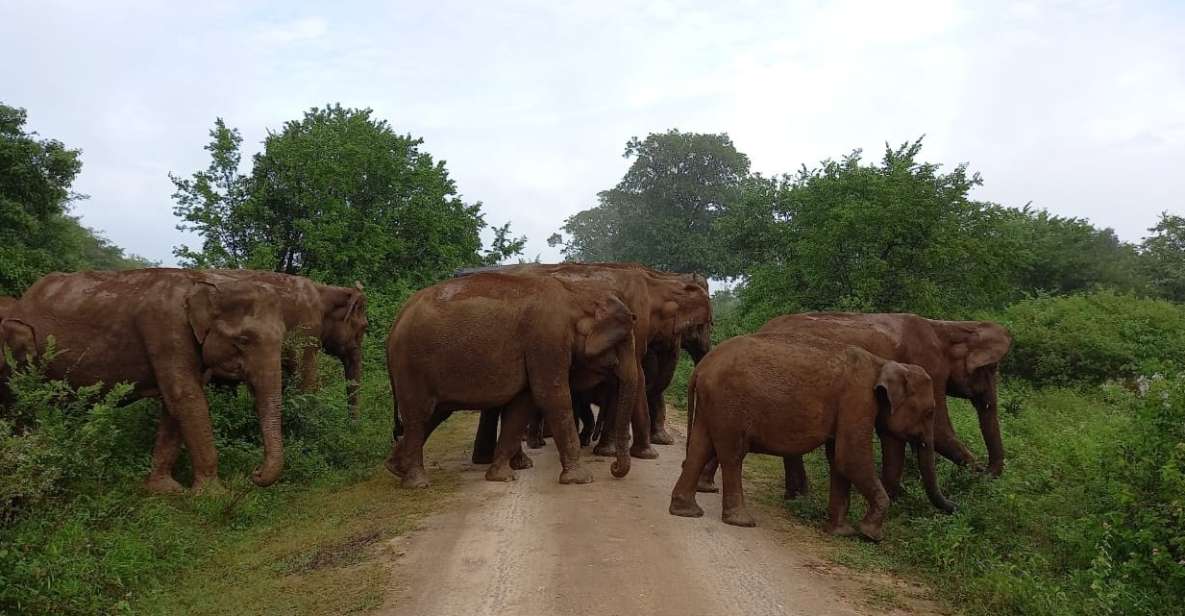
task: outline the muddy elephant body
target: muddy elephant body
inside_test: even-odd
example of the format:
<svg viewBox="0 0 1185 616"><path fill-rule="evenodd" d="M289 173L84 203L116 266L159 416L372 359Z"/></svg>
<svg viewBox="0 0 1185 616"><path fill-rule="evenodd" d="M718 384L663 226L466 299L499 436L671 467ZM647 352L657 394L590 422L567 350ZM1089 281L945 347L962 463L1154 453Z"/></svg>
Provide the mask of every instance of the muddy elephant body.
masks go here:
<svg viewBox="0 0 1185 616"><path fill-rule="evenodd" d="M285 365L298 372L302 390L306 392L318 391L319 385L317 354L321 349L342 362L347 388L347 398L352 416L357 417L359 413L363 339L368 327L366 312L366 296L360 287L340 287L320 284L303 277L280 273L251 270L202 270L203 274L219 280L242 280L267 287L280 298L286 334L298 338L285 351Z"/></svg>
<svg viewBox="0 0 1185 616"><path fill-rule="evenodd" d="M931 380L921 367L885 360L856 347L819 340L805 342L776 335L757 334L729 339L707 355L696 368L689 384L689 437L687 457L671 497L671 514L693 517L703 513L694 500L701 471L714 457L721 465L723 480L723 518L726 523L750 527L755 522L745 506L741 480L742 463L746 454L801 455L826 444L831 465L830 531L844 535L852 531L846 520L851 484L868 500L869 509L859 528L871 539L878 539L889 499L877 475L873 457L873 433L878 432L917 443L920 467L933 503L947 511L954 510L937 486L932 449L934 400Z"/></svg>
<svg viewBox="0 0 1185 616"><path fill-rule="evenodd" d="M975 464L974 456L957 436L951 423L946 401L947 395L969 399L977 410L980 427L989 455L988 470L998 476L1004 467L1004 450L1000 433L997 405L998 364L1010 349L1011 337L1003 327L995 323L979 321L946 321L927 319L911 314L807 313L777 317L766 323L758 332L802 336L815 336L860 347L883 358L922 366L932 379L936 404L934 427L936 452L961 465ZM883 481L892 496L898 494L903 470L904 443L890 441L882 444L884 455ZM793 497L807 490L806 477L800 457L790 456L785 463L787 476L786 497Z"/></svg>
<svg viewBox="0 0 1185 616"><path fill-rule="evenodd" d="M504 409L504 424L487 477L493 481L514 478L510 462L520 450L520 437L533 410L541 409L552 428L563 466L560 483L587 483L592 474L579 464L579 442L572 419L572 389L588 390L603 383L615 389L617 404L633 404L641 388L633 334L635 316L609 286L586 281L578 284L551 277L481 273L444 282L414 294L398 315L387 338L388 371L403 432L387 460L387 468L402 479L404 487L427 486L422 447L432 429L457 409ZM612 470L616 477L629 473L628 417L623 416L614 429L622 447Z"/></svg>
<svg viewBox="0 0 1185 616"><path fill-rule="evenodd" d="M636 458L654 458L659 454L650 446L650 442L671 442L664 430L656 439L655 427L665 420L665 408L650 408L649 399L662 400L662 391L669 382L677 361L677 352L681 346L702 350L701 356L710 346L711 306L703 276L661 273L637 264L605 263L565 263L553 265L529 264L499 267L497 271L508 275L553 277L574 284L608 284L637 317L634 330L638 365L643 390L630 409L633 437L630 452ZM617 397L613 393L595 389L579 393L573 404L582 420L591 417L590 403L601 407L601 418L597 422L614 421L616 405L609 402ZM484 416L475 441L474 451L475 461L487 458L492 447L496 415L491 412ZM614 437L611 430L603 430L595 451L601 455L616 455ZM648 360L657 349L675 359L665 364ZM670 368L661 388L651 385L652 376L656 384L664 380L660 371ZM587 443L592 434L582 429L582 441Z"/></svg>
<svg viewBox="0 0 1185 616"><path fill-rule="evenodd" d="M65 379L74 386L130 382L137 397L160 397L164 406L153 451L152 470L146 485L151 491L164 492L182 489L171 473L183 441L192 458L195 489L217 481L217 459L204 383L212 378L245 383L252 389L263 435L264 461L251 477L259 485L269 485L279 478L283 465L282 440L280 428L281 396L280 360L283 326L278 299L246 281L215 281L193 271L158 268L120 272L91 272L47 275L32 286L0 326L6 344L18 360L43 355L52 338L55 354L48 364L49 377Z"/></svg>

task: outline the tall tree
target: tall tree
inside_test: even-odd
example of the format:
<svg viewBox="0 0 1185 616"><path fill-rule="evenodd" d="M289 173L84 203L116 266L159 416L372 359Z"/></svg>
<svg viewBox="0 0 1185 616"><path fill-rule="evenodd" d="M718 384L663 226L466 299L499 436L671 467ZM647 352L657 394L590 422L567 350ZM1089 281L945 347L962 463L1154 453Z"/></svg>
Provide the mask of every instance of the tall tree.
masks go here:
<svg viewBox="0 0 1185 616"><path fill-rule="evenodd" d="M1164 212L1157 225L1149 229L1152 234L1144 239L1140 248L1142 269L1154 290L1163 297L1178 302L1185 302L1185 217Z"/></svg>
<svg viewBox="0 0 1185 616"><path fill-rule="evenodd" d="M1001 303L1011 292L1012 273L1017 265L1009 258L1016 240L1000 232L1003 221L1000 211L969 200L968 192L982 180L961 165L944 174L937 165L918 161L922 140L892 148L887 146L880 164L863 164L859 150L839 161L825 160L819 169L805 169L777 184L769 180L753 184L743 204L717 222L722 236L728 239L733 253L752 263L741 295L744 311L760 319L775 313L797 310L840 309L874 311L911 311L932 314L950 314L981 306Z"/></svg>
<svg viewBox="0 0 1185 616"><path fill-rule="evenodd" d="M52 271L71 271L81 269L114 269L143 266L149 262L141 258L125 255L121 249L79 223L78 219L69 214L71 203L86 197L72 191L72 184L82 167L79 150L69 148L56 139L40 139L36 132L25 132L27 114L25 110L0 103L0 295L17 295L43 275Z"/></svg>
<svg viewBox="0 0 1185 616"><path fill-rule="evenodd" d="M663 270L700 272L711 276L727 274L732 270L712 232L713 222L740 198L742 184L749 175L749 157L737 151L727 134L685 133L671 129L664 133L653 133L643 140L635 137L627 143L624 156L634 160L617 187L598 193L598 205L567 218L563 230L569 235L564 245L564 255L575 260L638 261Z"/></svg>
<svg viewBox="0 0 1185 616"><path fill-rule="evenodd" d="M427 284L456 267L497 261L521 252L525 239L512 237L508 225L493 229L494 240L490 249L482 251L481 233L487 226L479 203L467 204L460 199L444 164L421 150L423 140L395 133L386 121L374 118L371 110L332 106L307 110L302 119L287 122L280 131L269 133L248 177L238 175L240 137L219 120L211 134L211 165L188 180L175 178L177 212L183 227L195 229L204 238L201 250L181 246L177 251L189 265L263 268L339 282L361 279L376 284L400 280L413 285Z"/></svg>

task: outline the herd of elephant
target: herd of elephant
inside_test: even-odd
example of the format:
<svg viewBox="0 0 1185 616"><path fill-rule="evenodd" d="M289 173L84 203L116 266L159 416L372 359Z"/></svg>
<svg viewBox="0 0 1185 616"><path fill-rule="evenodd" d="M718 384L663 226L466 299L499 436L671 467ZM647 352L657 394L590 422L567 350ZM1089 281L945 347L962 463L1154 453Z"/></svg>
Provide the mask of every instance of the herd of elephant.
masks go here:
<svg viewBox="0 0 1185 616"><path fill-rule="evenodd" d="M655 459L654 444L670 444L663 397L684 349L696 363L688 389L687 456L671 496L670 514L701 517L696 491L716 491L714 476L718 465L723 479L723 521L752 527L741 484L742 461L748 452L783 456L787 499L808 491L801 455L824 445L830 466L830 533L856 534L847 519L851 485L869 502L857 531L877 541L890 500L900 493L907 442L914 450L927 496L941 511L955 510L936 483L935 452L961 465L979 465L954 431L946 406L947 394L972 401L988 451L987 471L998 476L1005 460L997 416L997 366L1012 344L1006 329L989 322L931 320L908 314L809 313L775 317L754 334L732 338L711 348L712 309L705 277L659 272L637 264L567 263L474 268L413 294L392 323L386 342L388 372L395 404L393 445L385 465L408 488L428 486L422 450L432 431L456 410L481 410L472 461L488 465L487 480L507 481L532 464L522 445L540 446L545 425L559 451L561 484L589 483L594 475L580 462L581 448L595 441L594 454L614 456L610 472L619 479L630 472L631 458ZM137 397L159 397L163 403L146 487L153 492L181 491L172 471L183 442L191 457L196 491L218 481L216 452L204 385L212 381L246 383L253 395L263 437L264 459L251 478L260 487L277 481L283 468L281 421L283 371L296 370L306 391L317 387L317 354L321 349L343 361L351 413L357 418L367 302L361 287L323 286L301 277L269 272L154 268L122 272L91 272L45 275L17 300L0 297L0 405L6 402L4 354L18 361L40 356L52 345L46 372L74 385L132 383ZM873 434L881 441L882 465L878 476L873 457Z"/></svg>

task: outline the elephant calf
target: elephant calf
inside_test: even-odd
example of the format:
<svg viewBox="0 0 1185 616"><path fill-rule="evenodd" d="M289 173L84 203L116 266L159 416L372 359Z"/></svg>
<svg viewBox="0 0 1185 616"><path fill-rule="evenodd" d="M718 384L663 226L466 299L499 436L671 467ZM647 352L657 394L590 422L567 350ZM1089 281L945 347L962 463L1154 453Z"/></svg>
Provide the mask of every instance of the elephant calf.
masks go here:
<svg viewBox="0 0 1185 616"><path fill-rule="evenodd" d="M880 540L889 498L876 473L873 457L873 431L885 431L918 444L919 463L928 494L937 507L954 511L937 486L934 470L933 439L934 396L930 377L918 366L883 360L863 350L822 340L758 334L729 339L707 355L697 366L690 381L688 398L689 438L687 457L671 496L670 514L689 517L702 517L703 511L694 500L701 471L715 456L723 470L723 522L740 526L756 525L745 506L741 480L742 463L747 451L777 455L801 455L825 444L831 469L830 521L827 530L838 535L855 534L847 519L851 484L868 500L868 511L859 525L860 532L872 540Z"/></svg>

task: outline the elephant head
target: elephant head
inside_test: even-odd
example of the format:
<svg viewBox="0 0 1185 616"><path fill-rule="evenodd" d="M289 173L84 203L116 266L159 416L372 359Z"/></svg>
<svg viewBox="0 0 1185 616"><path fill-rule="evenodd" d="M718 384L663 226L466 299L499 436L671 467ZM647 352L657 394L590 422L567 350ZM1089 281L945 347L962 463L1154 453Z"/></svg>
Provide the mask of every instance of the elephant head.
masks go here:
<svg viewBox="0 0 1185 616"><path fill-rule="evenodd" d="M680 341L680 345L690 353L696 362L711 350L712 307L707 291L697 283L680 280L663 294L663 302L658 313L655 328L656 332Z"/></svg>
<svg viewBox="0 0 1185 616"><path fill-rule="evenodd" d="M596 302L591 314L580 319L576 325L577 336L576 347L584 364L604 370L611 370L617 381L613 431L617 457L611 468L612 475L619 478L624 477L630 471L629 439L630 413L642 392L639 386L639 369L635 352L634 330L636 317L623 302L613 295Z"/></svg>
<svg viewBox="0 0 1185 616"><path fill-rule="evenodd" d="M1009 352L1012 340L1008 330L996 323L980 321L938 321L936 326L942 339L946 345L950 372L947 385L948 393L970 399L979 416L981 429L989 455L989 472L998 476L1003 470L1004 451L998 423L998 365Z"/></svg>
<svg viewBox="0 0 1185 616"><path fill-rule="evenodd" d="M361 284L356 282L354 288L317 285L322 298L323 314L321 342L324 351L342 360L347 386L347 394L351 415L356 418L359 416L359 395L361 384L363 339L368 327L366 311L366 297Z"/></svg>
<svg viewBox="0 0 1185 616"><path fill-rule="evenodd" d="M284 324L278 299L247 280L216 283L196 282L186 299L186 314L195 339L199 345L203 365L208 376L247 383L252 392L263 438L264 460L252 475L253 482L260 486L270 485L279 479L283 466L283 447L281 427L282 393L281 360Z"/></svg>
<svg viewBox="0 0 1185 616"><path fill-rule="evenodd" d="M926 493L934 506L948 513L953 512L955 507L953 503L946 499L938 485L935 471L933 422L935 403L932 380L922 367L916 365L886 361L881 368L875 388L876 397L880 406L879 419L891 434L908 440L914 448Z"/></svg>

